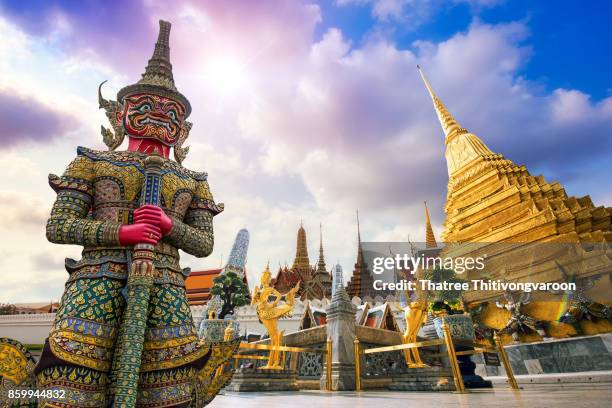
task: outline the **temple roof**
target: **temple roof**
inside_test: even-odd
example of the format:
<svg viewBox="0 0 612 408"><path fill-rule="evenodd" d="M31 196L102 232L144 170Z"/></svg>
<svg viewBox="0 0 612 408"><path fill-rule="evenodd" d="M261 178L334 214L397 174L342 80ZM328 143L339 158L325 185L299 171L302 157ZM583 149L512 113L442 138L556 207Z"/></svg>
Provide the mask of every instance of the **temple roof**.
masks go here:
<svg viewBox="0 0 612 408"><path fill-rule="evenodd" d="M211 269L191 272L185 281L185 286L188 302L190 306L198 305L202 305L207 303L211 296L210 291L213 285L214 278L221 274L222 268L217 268L215 269Z"/></svg>
<svg viewBox="0 0 612 408"><path fill-rule="evenodd" d="M294 287L297 283L301 281L300 277L298 273L292 269L290 269L286 266L280 267L275 278L271 281L271 285L280 292L284 293Z"/></svg>

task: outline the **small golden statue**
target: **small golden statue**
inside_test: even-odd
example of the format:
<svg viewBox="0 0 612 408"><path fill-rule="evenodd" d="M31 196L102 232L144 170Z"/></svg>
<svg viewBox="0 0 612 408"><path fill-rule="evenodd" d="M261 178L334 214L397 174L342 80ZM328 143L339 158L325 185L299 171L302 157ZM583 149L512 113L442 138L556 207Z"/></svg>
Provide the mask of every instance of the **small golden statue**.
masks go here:
<svg viewBox="0 0 612 408"><path fill-rule="evenodd" d="M415 300L409 302L405 308L398 307L403 310L406 326L405 330L401 337L402 339L402 343L405 344L417 342L417 335L422 326L427 318L427 311L428 305L427 300L427 296L422 294L417 291L417 296ZM422 362L418 348L404 349L404 354L408 368L420 368L428 366Z"/></svg>
<svg viewBox="0 0 612 408"><path fill-rule="evenodd" d="M271 346L281 346L284 331L279 331L277 324L278 319L291 314L294 306L295 295L299 289L300 283L283 295L270 285L271 275L268 264L260 279L260 285L254 288L251 304L256 306L257 315L260 321L268 331ZM280 362L281 353L276 350L271 350L269 356L268 363L262 369L282 369ZM285 303L280 303L284 297Z"/></svg>

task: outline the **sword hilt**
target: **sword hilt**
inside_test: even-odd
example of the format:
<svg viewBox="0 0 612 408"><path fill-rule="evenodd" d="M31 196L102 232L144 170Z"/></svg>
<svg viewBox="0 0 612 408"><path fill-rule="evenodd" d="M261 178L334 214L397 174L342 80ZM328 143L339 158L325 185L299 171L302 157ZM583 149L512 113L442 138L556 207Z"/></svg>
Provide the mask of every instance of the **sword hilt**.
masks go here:
<svg viewBox="0 0 612 408"><path fill-rule="evenodd" d="M158 206L160 205L161 181L161 170L163 163L163 158L158 155L149 155L144 162L144 176L145 178L141 194L140 205L153 205ZM154 249L154 245L141 243L135 245L134 250L147 250L151 251Z"/></svg>

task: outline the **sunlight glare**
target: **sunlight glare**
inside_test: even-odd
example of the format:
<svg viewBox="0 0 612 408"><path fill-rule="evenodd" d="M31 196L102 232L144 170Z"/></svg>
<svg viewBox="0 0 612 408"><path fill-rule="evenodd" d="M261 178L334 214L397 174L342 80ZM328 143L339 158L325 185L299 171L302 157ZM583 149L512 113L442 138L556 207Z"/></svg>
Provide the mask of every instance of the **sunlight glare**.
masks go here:
<svg viewBox="0 0 612 408"><path fill-rule="evenodd" d="M244 66L238 59L228 56L218 56L210 59L205 70L206 77L211 87L221 94L226 95L231 95L237 93L246 86L247 80L247 74Z"/></svg>

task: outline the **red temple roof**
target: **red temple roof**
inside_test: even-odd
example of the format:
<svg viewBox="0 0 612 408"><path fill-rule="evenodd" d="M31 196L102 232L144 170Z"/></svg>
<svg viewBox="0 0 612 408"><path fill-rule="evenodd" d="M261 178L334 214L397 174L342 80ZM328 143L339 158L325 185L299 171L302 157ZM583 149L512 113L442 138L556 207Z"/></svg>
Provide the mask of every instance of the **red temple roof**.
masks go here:
<svg viewBox="0 0 612 408"><path fill-rule="evenodd" d="M196 305L202 305L207 303L211 296L210 291L213 285L214 278L220 274L223 269L220 268L205 270L191 272L187 279L185 281L185 285L188 301L191 306Z"/></svg>

